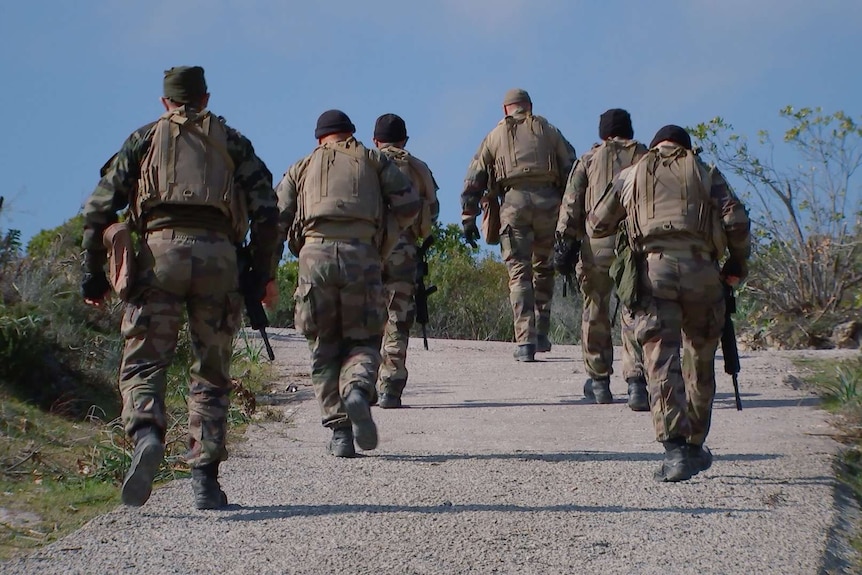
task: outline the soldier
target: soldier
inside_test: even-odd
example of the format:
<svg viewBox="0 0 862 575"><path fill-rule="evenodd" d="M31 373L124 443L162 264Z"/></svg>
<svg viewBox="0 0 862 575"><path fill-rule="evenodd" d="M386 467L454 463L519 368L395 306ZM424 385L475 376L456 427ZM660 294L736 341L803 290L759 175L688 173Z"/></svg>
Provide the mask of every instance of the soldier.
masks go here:
<svg viewBox="0 0 862 575"><path fill-rule="evenodd" d="M430 236L439 214L439 204L436 193L438 187L427 165L404 149L408 138L404 119L394 114L384 114L376 120L374 132L374 145L397 165L403 174L408 177L422 199L422 209L415 222L401 234L392 252L383 265L383 277L388 313L388 319L383 336L382 359L377 385L378 395L378 405L382 408L398 408L402 406L401 396L406 385L408 374L406 359L410 330L416 318L415 296L417 265L417 243Z"/></svg>
<svg viewBox="0 0 862 575"><path fill-rule="evenodd" d="M609 271L614 258L615 234L601 238L590 237L585 228L586 217L592 211L608 185L623 169L637 162L646 152L646 147L633 139L633 129L629 113L621 109L609 109L600 116L599 134L602 141L581 157L570 173L557 224L557 240L554 253L556 272L567 276L572 274L571 264L577 261L577 278L583 297L582 332L581 340L585 367L589 377L584 385L584 396L600 404L610 404L613 400L610 388L610 376L613 372L613 351L610 303L613 284ZM621 313L621 327L623 346L623 374L628 386L628 406L635 411L649 411L646 381L643 375L642 354L634 337L634 313L623 306Z"/></svg>
<svg viewBox="0 0 862 575"><path fill-rule="evenodd" d="M244 240L251 220L251 247L262 290L273 276L273 255L278 243L277 201L272 189L272 175L255 153L251 142L206 109L209 99L203 68L182 66L165 71L163 105L166 111L158 120L134 131L103 170L102 178L85 205L83 296L88 303L101 306L109 288L104 269L106 255L102 232L116 219L116 212L128 206L130 219L140 237L140 250L135 263L134 286L127 301L121 327L125 342L119 377L125 429L136 445L131 463L122 485L121 498L126 505L141 506L149 499L154 478L164 453L166 372L173 359L184 309L187 313L193 358L189 386L189 451L186 457L192 469L192 486L197 509L215 509L228 503L218 481L218 464L228 456L225 443L231 381L229 371L233 339L240 326L242 297L238 291L236 244Z"/></svg>
<svg viewBox="0 0 862 575"><path fill-rule="evenodd" d="M746 210L717 169L705 166L691 149L690 135L680 126L668 125L658 131L647 154L635 165L622 171L587 219L587 228L594 238L612 235L623 218L637 267L636 334L642 347L651 408L657 438L665 447L664 459L654 478L659 481L683 481L710 467L713 457L704 444L709 431L715 387L714 360L723 327L725 306L722 281L733 284L745 278L750 250L750 223ZM720 271L718 262L727 251L729 255ZM680 347L686 355L681 367Z"/></svg>
<svg viewBox="0 0 862 575"><path fill-rule="evenodd" d="M533 115L530 95L522 89L512 89L505 94L503 102L504 118L483 140L467 172L464 190L461 195L463 232L467 241L475 247L480 235L476 220L482 201L491 210L500 196L499 227L501 253L508 270L510 298L514 319L514 333L517 344L514 356L517 361L531 362L535 360L535 353L551 351L551 343L548 336L554 280L552 257L555 230L565 180L576 158L575 150L562 134L543 117Z"/></svg>
<svg viewBox="0 0 862 575"><path fill-rule="evenodd" d="M322 424L333 430L328 452L338 457L352 457L356 455L354 443L364 450L374 449L378 442L377 430L370 411L370 400L374 397L386 313L381 272L382 260L391 250L403 230L413 222L421 207L420 197L394 163L378 150L366 148L352 136L356 129L344 112L329 109L319 117L315 133L319 145L313 152L290 167L277 187L281 227L292 253L299 258L299 274L296 292L295 325L308 340L312 362L312 381L322 414Z"/></svg>

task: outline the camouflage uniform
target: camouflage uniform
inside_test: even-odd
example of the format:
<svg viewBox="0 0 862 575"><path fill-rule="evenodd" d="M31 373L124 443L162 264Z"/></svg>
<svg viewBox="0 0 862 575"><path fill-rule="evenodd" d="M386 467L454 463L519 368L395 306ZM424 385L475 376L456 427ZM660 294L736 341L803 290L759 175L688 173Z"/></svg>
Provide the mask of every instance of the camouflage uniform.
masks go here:
<svg viewBox="0 0 862 575"><path fill-rule="evenodd" d="M500 210L500 235L501 253L509 275L510 300L513 312L515 341L521 346L535 346L540 339L547 341L550 322L550 309L554 285L554 272L552 258L554 235L565 180L576 158L575 150L558 129L524 107L519 107L495 127L482 142L468 169L461 198L463 222L474 221L480 211L480 202L486 190L498 193L502 199ZM536 139L543 148L550 151L550 158L540 158L545 170L535 170L519 174L501 174L501 167L508 159L510 151L506 144L512 131L511 125L516 124L521 131L531 121L539 127Z"/></svg>
<svg viewBox="0 0 862 575"><path fill-rule="evenodd" d="M138 223L141 241L136 263L135 287L126 305L121 327L125 343L120 370L119 385L123 400L122 420L129 436L141 427L152 426L164 436L167 425L164 403L167 370L173 360L184 310L187 314L193 358L190 373L188 405L189 411L189 451L186 459L194 469L226 458L226 427L231 381L229 371L233 339L241 323L241 298L238 286L234 230L229 219L216 209L184 206L164 206L143 215ZM116 219L116 212L127 207L137 190L142 164L150 148L156 123L147 124L130 135L114 158L103 168L103 177L83 208L85 224L83 247L90 252L105 252L102 239L104 229ZM272 189L272 176L262 160L257 157L249 140L226 125L227 151L234 165L234 189L245 195L251 222L251 243L257 262L271 262L278 242L276 197ZM205 113L187 109L189 116ZM272 277L271 265L267 264L268 274Z"/></svg>
<svg viewBox="0 0 862 575"><path fill-rule="evenodd" d="M582 331L581 341L585 366L591 380L608 380L613 372L613 349L610 305L613 282L608 272L614 259L615 234L600 238L590 237L585 228L586 218L611 180L622 170L638 160L647 151L644 145L627 138L613 137L607 141L597 144L577 161L569 176L557 224L557 232L565 238L577 240L581 247L577 270L577 275L583 298ZM623 377L628 381L643 378L642 354L634 336L634 313L623 305L620 311L623 348ZM602 163L608 162L608 166L595 166L597 160Z"/></svg>
<svg viewBox="0 0 862 575"><path fill-rule="evenodd" d="M406 360L410 331L415 321L416 313L415 297L417 265L417 242L423 239L418 221L403 232L389 257L383 263L383 278L388 317L383 336L382 357L377 386L378 392L400 398L407 382L408 374ZM397 164L413 185L428 206L428 226L437 221L439 214L439 204L436 193L438 188L427 165L411 155L411 169L420 172L413 177L406 165ZM387 143L378 149L388 157L393 158L406 155L407 151Z"/></svg>
<svg viewBox="0 0 862 575"><path fill-rule="evenodd" d="M332 162L340 161L338 148L366 158L357 160L375 167L371 183L381 191L379 201L397 223L396 234L412 223L421 206L418 193L411 187L410 182L387 157L375 149L366 148L351 136L345 141L324 143L308 156L291 166L276 188L282 230L295 229L301 245L299 249L299 276L296 294L295 325L308 340L312 366L311 378L321 410L323 425L334 430L348 427L351 423L342 400L355 388L363 390L368 398L374 397L386 311L383 292L379 230L384 223L361 220L346 210L339 219L309 218L310 203L321 195L321 181L307 168L318 154L331 154ZM365 184L360 181L352 184L356 188Z"/></svg>
<svg viewBox="0 0 862 575"><path fill-rule="evenodd" d="M652 412L657 440L664 443L668 453L657 479L665 481L683 480L711 465L711 454L706 461L702 447L709 431L715 387L714 360L724 321L723 289L717 261L727 247L730 259L744 266L750 253L749 219L745 209L717 168L708 168L695 158L701 184L710 197L705 211L715 214L705 219L713 230L708 241L702 232L676 231L650 235L644 234L638 208L651 196L642 186L642 174L654 169L658 162L679 152L681 144L663 140L657 135L650 153L634 166L621 172L610 191L588 217L587 228L596 238L614 234L620 221L625 218L635 252L641 254L642 260L639 270L639 313L636 323L637 339L642 346ZM693 464L691 454L705 458ZM663 229L683 230L666 224ZM681 368L680 348L684 355Z"/></svg>

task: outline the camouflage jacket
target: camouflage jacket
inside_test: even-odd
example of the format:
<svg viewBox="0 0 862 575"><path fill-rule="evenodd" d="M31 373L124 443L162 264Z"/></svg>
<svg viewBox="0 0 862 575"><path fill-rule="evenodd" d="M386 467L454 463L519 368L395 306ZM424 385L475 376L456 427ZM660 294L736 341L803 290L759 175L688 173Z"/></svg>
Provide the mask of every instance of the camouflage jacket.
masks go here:
<svg viewBox="0 0 862 575"><path fill-rule="evenodd" d="M462 220L475 218L480 212L480 201L486 190L495 185L495 166L498 154L502 154L504 150L498 150L490 143L497 140L495 132L506 129L505 121L501 121L482 141L468 168L463 191L461 195L462 215ZM559 173L559 182L565 182L577 156L574 148L557 128L543 120L550 132L550 136L555 140L554 145ZM518 119L524 112L520 111L512 115Z"/></svg>
<svg viewBox="0 0 862 575"><path fill-rule="evenodd" d="M125 209L129 206L137 187L141 165L151 144L156 121L137 129L127 138L119 151L102 167L100 182L84 204L83 213L85 223L82 247L95 252L105 252L101 237L105 228L117 219L117 212ZM277 223L277 200L272 188L272 175L265 164L255 153L251 142L237 131L227 126L227 150L235 166L234 177L235 189L246 194L251 230L251 245L255 262L273 262L272 256L278 244ZM165 227L197 227L230 231L230 222L221 213L181 207L156 211L147 217L147 227L154 229ZM270 269L270 278L275 270Z"/></svg>
<svg viewBox="0 0 862 575"><path fill-rule="evenodd" d="M411 180L413 187L417 189L423 202L423 207L414 225L405 230L405 235L411 235L407 240L414 241L419 238L420 219L427 217L429 226L433 226L438 221L440 206L437 194L439 188L428 165L420 159L406 151L391 144L385 144L378 149L388 157L399 154L409 154L413 168L417 172L416 176L419 181L413 181L411 174L406 174Z"/></svg>

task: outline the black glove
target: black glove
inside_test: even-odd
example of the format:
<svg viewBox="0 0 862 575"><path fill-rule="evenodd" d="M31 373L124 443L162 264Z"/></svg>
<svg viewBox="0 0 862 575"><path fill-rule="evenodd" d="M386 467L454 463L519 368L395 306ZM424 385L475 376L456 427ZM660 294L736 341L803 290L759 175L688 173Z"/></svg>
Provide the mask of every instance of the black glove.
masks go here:
<svg viewBox="0 0 862 575"><path fill-rule="evenodd" d="M83 271L86 273L96 274L100 272L104 273L104 267L107 261L107 251L97 251L88 249L84 253L82 264Z"/></svg>
<svg viewBox="0 0 862 575"><path fill-rule="evenodd" d="M558 274L567 276L573 274L579 258L580 246L580 242L572 238L565 237L558 232L556 236L554 247L553 262L554 268Z"/></svg>
<svg viewBox="0 0 862 575"><path fill-rule="evenodd" d="M748 274L748 268L747 261L743 259L737 259L732 256L726 260L726 261L722 267L720 274L723 279L730 277L734 277L739 278L740 281L744 280Z"/></svg>
<svg viewBox="0 0 862 575"><path fill-rule="evenodd" d="M82 294L85 299L96 301L100 301L104 299L111 288L110 284L104 271L102 269L92 272L87 271L83 274L81 286Z"/></svg>
<svg viewBox="0 0 862 575"><path fill-rule="evenodd" d="M480 233L475 219L464 220L462 223L464 237L467 243L471 245L474 248L478 248L478 241L480 238Z"/></svg>

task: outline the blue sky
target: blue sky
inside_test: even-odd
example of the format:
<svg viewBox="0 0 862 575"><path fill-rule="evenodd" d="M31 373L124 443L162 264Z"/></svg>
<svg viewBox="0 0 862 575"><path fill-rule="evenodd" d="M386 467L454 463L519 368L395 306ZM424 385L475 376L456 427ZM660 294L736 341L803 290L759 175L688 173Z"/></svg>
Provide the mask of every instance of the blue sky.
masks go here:
<svg viewBox="0 0 862 575"><path fill-rule="evenodd" d="M358 128L357 137L369 145L376 116L393 111L407 120L410 150L430 164L440 187L442 221L459 222L459 196L466 168L481 139L500 120L502 93L515 85L531 92L535 110L560 128L581 155L597 140L598 115L611 106L629 109L637 137L645 142L664 124L691 125L721 115L743 133L784 128L777 111L784 106L821 106L827 111L842 109L858 118L862 91L862 2L855 0L588 1L568 0L435 0L394 2L356 1L232 0L64 1L31 0L0 5L0 105L6 137L0 143L0 165L8 210L0 218L0 229L19 228L26 239L75 215L98 181L98 169L132 131L159 116L162 72L173 65L204 65L211 94L210 108L250 138L277 180L289 165L314 148L313 130L318 114L331 107L347 111Z"/></svg>

